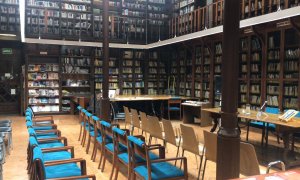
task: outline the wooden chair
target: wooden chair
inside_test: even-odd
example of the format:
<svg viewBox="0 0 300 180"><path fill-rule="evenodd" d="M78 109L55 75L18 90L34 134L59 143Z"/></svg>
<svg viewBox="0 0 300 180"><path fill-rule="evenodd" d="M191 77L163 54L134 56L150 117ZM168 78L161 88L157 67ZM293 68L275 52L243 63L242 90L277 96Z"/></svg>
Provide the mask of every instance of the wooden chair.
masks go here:
<svg viewBox="0 0 300 180"><path fill-rule="evenodd" d="M169 99L167 103L168 118L170 121L170 116L171 112L179 112L179 119L181 119L181 99L176 97L173 97Z"/></svg>
<svg viewBox="0 0 300 180"><path fill-rule="evenodd" d="M79 111L79 119L80 127L80 131L78 139L79 142L82 137L80 137L84 135L83 134L86 129L85 116L84 118L86 111L84 108L81 108Z"/></svg>
<svg viewBox="0 0 300 180"><path fill-rule="evenodd" d="M204 178L206 166L207 159L208 160L216 163L217 161L217 134L204 130L203 132L204 136L204 141L205 153L204 160L205 158L203 171L202 178L203 180ZM199 167L199 175L201 171ZM199 180L199 177L198 178Z"/></svg>
<svg viewBox="0 0 300 180"><path fill-rule="evenodd" d="M135 133L134 132L134 128L138 128L138 130L141 129L140 123L141 124L138 112L136 109L130 109L131 114L132 118L132 125L131 134Z"/></svg>
<svg viewBox="0 0 300 180"><path fill-rule="evenodd" d="M159 121L158 117L154 116L148 116L148 122L149 138L149 143L150 145L152 141L152 137L163 140L164 146L165 144L165 142L163 134L162 128Z"/></svg>
<svg viewBox="0 0 300 180"><path fill-rule="evenodd" d="M179 150L181 141L181 137L178 134L176 135L173 127L171 121L163 119L162 118L162 122L164 130L164 141L166 142L165 144L169 143L175 146L176 148L177 146L177 150L176 157L180 156L179 155ZM176 161L175 164L176 166Z"/></svg>
<svg viewBox="0 0 300 180"><path fill-rule="evenodd" d="M84 128L82 138L81 144L84 148L85 144L85 143L87 136L88 133L89 135L89 130L93 130L92 129L89 125L89 117L90 117L93 115L87 111L85 111L84 116Z"/></svg>
<svg viewBox="0 0 300 180"><path fill-rule="evenodd" d="M254 146L253 145L249 143L241 142L240 145L240 173L246 176L248 176L259 175L260 173L259 165L255 150ZM270 168L275 165L280 164L283 171L285 171L285 164L281 161L276 161L269 163L268 166L266 173L269 173Z"/></svg>
<svg viewBox="0 0 300 180"><path fill-rule="evenodd" d="M125 130L126 128L127 123L128 124L131 125L132 123L132 117L128 107L124 106L123 107L125 115Z"/></svg>
<svg viewBox="0 0 300 180"><path fill-rule="evenodd" d="M112 157L114 154L114 143L111 141L107 141L107 139L113 139L113 133L112 129L114 126L118 127L118 125L116 124L111 124L105 121L100 121L100 126L102 141L101 149L102 151L100 160L98 168L100 168L102 162L101 172L103 172L105 167L106 159L106 154L110 154ZM120 147L119 151L122 152L127 150L127 147L123 145L122 147L120 144L119 149ZM102 161L103 158L103 163Z"/></svg>
<svg viewBox="0 0 300 180"><path fill-rule="evenodd" d="M98 132L96 136L95 137L95 132L96 120L100 120L99 119L97 116L94 116L90 115L92 116L88 116L87 123L88 126L87 127L88 143L87 141L86 153L88 154L91 142L91 139L93 139L94 145L95 147L95 139L97 135L98 137ZM92 156L93 158L93 154L92 152ZM93 149L94 151L94 148Z"/></svg>
<svg viewBox="0 0 300 180"><path fill-rule="evenodd" d="M53 179L57 178L66 179L83 179L83 178L96 180L94 179L96 179L94 175L87 175L86 170L86 161L83 159L71 159L67 160L49 161L50 162L45 161L44 156L41 149L39 147L35 147L33 151L33 155L34 175L33 174L34 179L44 180L47 179ZM80 163L80 166L79 166L75 163Z"/></svg>
<svg viewBox="0 0 300 180"><path fill-rule="evenodd" d="M124 120L125 118L125 114L124 112L120 112L117 102L112 102L110 103L111 107L112 115L112 119L114 123L117 123L118 120Z"/></svg>
<svg viewBox="0 0 300 180"><path fill-rule="evenodd" d="M128 150L131 162L133 166L133 179L135 180L137 175L140 178L149 180L156 179L188 179L187 159L185 157L171 158L165 159L165 148L159 144L151 145L146 145L145 142L138 138L133 136L128 136ZM178 160L183 161L184 167L183 171L170 163L170 161L175 161ZM151 160L150 155L150 151L154 150L159 150L159 159ZM137 165L135 158L138 154L141 158L146 159L146 164L141 165Z"/></svg>
<svg viewBox="0 0 300 180"><path fill-rule="evenodd" d="M149 127L148 122L148 118L145 112L139 111L141 122L142 135L144 135L145 132L145 137L147 140L147 133L149 133L149 129L148 125Z"/></svg>
<svg viewBox="0 0 300 180"><path fill-rule="evenodd" d="M196 155L196 162L197 160L197 156L199 156L201 160L200 161L198 176L198 180L200 176L200 172L202 164L204 152L204 145L200 143L199 142L196 136L193 128L191 127L186 126L182 124L180 124L181 131L182 135L182 156L184 156L184 152L187 151ZM198 167L198 164L197 165Z"/></svg>

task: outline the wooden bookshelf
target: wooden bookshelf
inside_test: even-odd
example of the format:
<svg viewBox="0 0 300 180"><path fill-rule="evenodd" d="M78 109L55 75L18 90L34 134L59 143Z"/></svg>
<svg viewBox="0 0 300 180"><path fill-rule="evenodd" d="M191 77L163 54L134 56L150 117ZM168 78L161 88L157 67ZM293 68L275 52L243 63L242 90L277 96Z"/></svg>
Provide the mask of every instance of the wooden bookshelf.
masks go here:
<svg viewBox="0 0 300 180"><path fill-rule="evenodd" d="M19 4L19 0L0 0L0 33L5 34L14 34L18 36L20 36L20 19Z"/></svg>

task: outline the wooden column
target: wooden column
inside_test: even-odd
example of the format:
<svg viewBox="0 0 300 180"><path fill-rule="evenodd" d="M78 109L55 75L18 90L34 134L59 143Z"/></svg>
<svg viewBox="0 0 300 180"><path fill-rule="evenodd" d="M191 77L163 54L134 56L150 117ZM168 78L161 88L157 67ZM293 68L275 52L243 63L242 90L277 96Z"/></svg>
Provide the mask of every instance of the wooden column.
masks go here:
<svg viewBox="0 0 300 180"><path fill-rule="evenodd" d="M221 121L221 126L218 132L217 149L217 179L219 180L235 178L239 177L239 168L240 160L239 156L240 152L240 134L237 125L238 120L237 117L238 93L238 75L239 53L239 16L240 2L235 0L226 0L224 8L223 42L223 49L222 72L222 94Z"/></svg>
<svg viewBox="0 0 300 180"><path fill-rule="evenodd" d="M108 121L110 120L109 116L110 112L110 104L108 95L109 87L109 48L108 33L109 29L108 14L108 6L109 0L103 0L103 52L104 56L103 63L103 77L102 94L101 105L100 118L105 120Z"/></svg>

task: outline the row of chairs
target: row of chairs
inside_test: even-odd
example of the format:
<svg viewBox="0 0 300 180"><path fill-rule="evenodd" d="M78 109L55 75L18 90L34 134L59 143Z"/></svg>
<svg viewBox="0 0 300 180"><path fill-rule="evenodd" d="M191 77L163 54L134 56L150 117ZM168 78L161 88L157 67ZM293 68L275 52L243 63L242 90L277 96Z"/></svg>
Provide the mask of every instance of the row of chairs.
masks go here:
<svg viewBox="0 0 300 180"><path fill-rule="evenodd" d="M29 179L33 180L40 179L38 180L51 179L91 179L95 180L96 179L94 175L87 175L86 170L86 160L79 158L74 158L74 146L68 146L67 138L61 136L61 131L57 130L57 125L55 124L52 116L35 116L31 108L27 108L25 114L25 118L29 136L29 141L27 151L27 161L28 165L27 168L29 176Z"/></svg>
<svg viewBox="0 0 300 180"><path fill-rule="evenodd" d="M188 179L187 162L185 157L180 157L165 159L165 147L159 144L147 144L143 135L130 135L131 129L120 129L119 124L113 123L109 123L94 116L88 112L83 108L79 106L78 109L80 112L79 118L81 127L79 139L84 147L87 139L86 153L89 153L90 142L94 142L94 146L91 158L95 161L98 148L101 153L98 169L99 167L103 173L107 157L110 154L113 159L113 166L110 179L118 179L119 165L124 164L128 170L128 179L134 179L138 176L144 179L164 179L168 178L181 179ZM177 166L170 163L172 161L180 161L183 165L183 169L177 167ZM159 151L156 154L155 151Z"/></svg>
<svg viewBox="0 0 300 180"><path fill-rule="evenodd" d="M144 112L139 112L134 109L129 109L128 107L124 107L125 117L125 125L128 124L131 126L131 133L133 134L134 128L138 128L142 130L142 133L149 134L149 144L151 144L152 137L157 138L162 140L165 147L169 144L171 144L177 147L176 157L178 157L180 153L179 152L180 146L182 150L182 156L184 156L184 152L187 151L196 155L200 157L200 163L198 167L198 180L200 177L200 172L202 171L202 179L204 179L205 170L206 166L206 161L208 160L216 162L217 142L217 135L208 131L204 131L204 144L200 142L192 127L186 126L180 123L180 129L174 129L172 126L171 121L163 119L160 122L158 117L151 116L147 116ZM248 143L241 142L241 158L241 174L248 175L255 175L260 174L258 161L256 155L254 146ZM280 163L284 170L284 165L281 161L271 162L269 167L268 165L267 173L272 165ZM204 166L202 170L202 164L202 163L204 159ZM250 157L250 162L248 157Z"/></svg>

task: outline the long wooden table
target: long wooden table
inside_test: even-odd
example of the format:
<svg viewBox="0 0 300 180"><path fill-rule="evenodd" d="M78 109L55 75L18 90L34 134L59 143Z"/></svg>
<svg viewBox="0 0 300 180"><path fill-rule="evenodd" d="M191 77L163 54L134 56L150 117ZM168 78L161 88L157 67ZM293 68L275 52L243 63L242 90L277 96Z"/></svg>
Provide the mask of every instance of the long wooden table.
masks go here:
<svg viewBox="0 0 300 180"><path fill-rule="evenodd" d="M234 179L235 180L269 180L275 179L273 180L296 180L300 179L300 168L296 168L298 169L293 169L286 171L277 172L273 173L259 175L246 177L242 178Z"/></svg>
<svg viewBox="0 0 300 180"><path fill-rule="evenodd" d="M277 114L272 114L263 112L261 116L260 117L256 116L258 111L255 111L251 110L249 115L242 113L242 109L238 109L238 112L237 117L239 118L243 118L252 121L258 121L266 123L271 123L276 125L276 130L277 132L282 134L284 145L283 161L284 161L287 167L296 166L296 165L300 165L300 161L292 161L288 160L288 155L292 147L290 147L290 139L294 132L300 132L300 118L294 118L289 122L284 122L279 120L279 115ZM202 111L210 112L212 116L213 117L220 116L221 112L221 108L204 108L206 109L202 109Z"/></svg>

